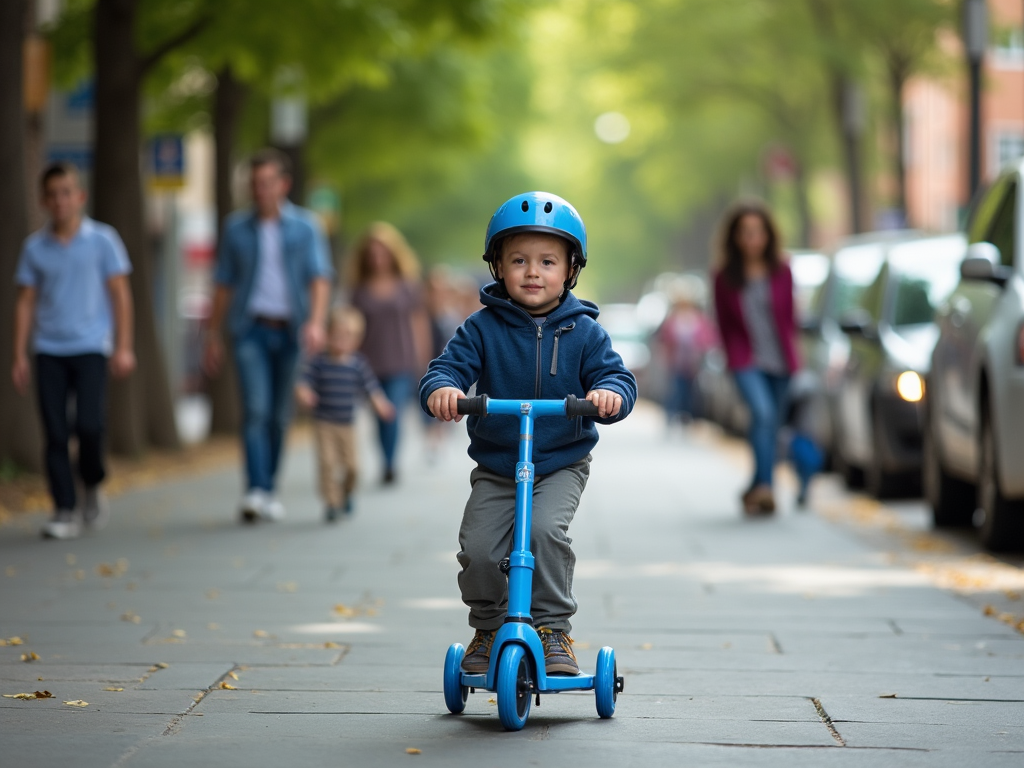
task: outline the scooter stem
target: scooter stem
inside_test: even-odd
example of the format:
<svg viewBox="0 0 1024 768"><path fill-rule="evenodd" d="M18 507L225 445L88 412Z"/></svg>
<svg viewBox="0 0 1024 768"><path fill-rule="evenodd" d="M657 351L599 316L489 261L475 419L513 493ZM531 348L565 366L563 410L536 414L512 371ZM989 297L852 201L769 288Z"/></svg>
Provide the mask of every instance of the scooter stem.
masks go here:
<svg viewBox="0 0 1024 768"><path fill-rule="evenodd" d="M519 622L532 623L530 609L532 598L532 575L534 567L534 558L530 551L532 504L534 481L534 466L532 462L532 452L534 432L534 418L532 404L522 403L520 410L520 427L519 460L516 469L516 501L512 551L509 557L508 590L508 608L506 622Z"/></svg>

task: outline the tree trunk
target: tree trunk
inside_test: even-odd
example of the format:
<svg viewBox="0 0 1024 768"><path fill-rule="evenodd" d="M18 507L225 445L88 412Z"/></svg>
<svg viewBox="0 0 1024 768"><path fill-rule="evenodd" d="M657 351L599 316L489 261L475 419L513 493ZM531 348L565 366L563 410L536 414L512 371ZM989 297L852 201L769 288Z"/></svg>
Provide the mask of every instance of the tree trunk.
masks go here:
<svg viewBox="0 0 1024 768"><path fill-rule="evenodd" d="M27 232L28 218L26 201L25 126L23 103L23 41L28 21L29 2L25 0L7 0L0 4L0 114L6 117L0 121L0 222L4 222L0 229L0 463L13 462L22 467L40 469L42 456L41 443L36 413L30 398L17 396L10 378L10 370L13 354L13 311L15 296L14 276L23 240Z"/></svg>
<svg viewBox="0 0 1024 768"><path fill-rule="evenodd" d="M235 78L230 66L226 66L217 75L218 84L214 102L215 178L218 249L225 219L234 208L232 189L234 144L240 115L247 96L247 87ZM208 391L211 403L211 432L235 434L240 426L237 380L233 357L226 354L219 376L208 382Z"/></svg>
<svg viewBox="0 0 1024 768"><path fill-rule="evenodd" d="M851 232L860 233L867 231L863 208L863 183L860 146L863 127L863 117L860 113L861 107L856 84L843 74L836 72L831 77L835 117L839 132L848 192L848 206Z"/></svg>
<svg viewBox="0 0 1024 768"><path fill-rule="evenodd" d="M911 227L907 199L905 143L904 139L905 125L902 97L907 78L907 69L898 62L890 61L889 75L890 79L892 118L895 136L894 159L894 169L896 180L896 206L900 213L904 226Z"/></svg>
<svg viewBox="0 0 1024 768"><path fill-rule="evenodd" d="M131 284L135 305L135 345L138 367L137 373L126 380L112 382L110 394L110 439L112 451L137 456L149 443L170 449L179 445L169 380L157 333L154 313L152 268L146 236L140 166L141 143L140 120L140 95L144 69L135 41L136 0L97 0L94 18L95 105L94 190L94 214L97 219L113 226L123 239L133 265Z"/></svg>
<svg viewBox="0 0 1024 768"><path fill-rule="evenodd" d="M810 248L813 229L813 223L809 200L808 177L805 163L797 156L795 160L794 184L799 230L800 246L806 248Z"/></svg>

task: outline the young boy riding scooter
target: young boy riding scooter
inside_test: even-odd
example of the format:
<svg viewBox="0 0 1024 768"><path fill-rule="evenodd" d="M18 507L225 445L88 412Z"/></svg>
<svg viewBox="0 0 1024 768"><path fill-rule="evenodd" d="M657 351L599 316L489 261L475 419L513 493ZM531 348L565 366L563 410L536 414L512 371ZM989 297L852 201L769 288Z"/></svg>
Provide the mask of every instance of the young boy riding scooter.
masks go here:
<svg viewBox="0 0 1024 768"><path fill-rule="evenodd" d="M597 322L598 306L578 299L570 292L587 260L586 230L578 213L566 200L545 192L532 192L513 197L494 212L487 230L484 256L496 281L481 289L482 309L467 319L419 383L421 406L438 419L460 421L456 403L475 382L479 393L506 399L562 399L571 394L591 401L598 409L597 423L609 424L625 418L633 408L637 393L635 379L612 348L608 334ZM534 556L532 617L544 645L546 674L579 674L572 647L570 620L578 607L571 588L575 559L567 532L590 474L591 451L599 439L594 420L578 416L572 420L548 419L536 423L533 459L536 473L531 549ZM470 456L478 463L470 478L472 488L459 533L461 572L458 579L463 600L470 609L469 623L476 631L461 665L464 673L487 673L494 636L506 617L507 579L498 566L511 550L516 490L515 474L520 436L507 420L469 416Z"/></svg>

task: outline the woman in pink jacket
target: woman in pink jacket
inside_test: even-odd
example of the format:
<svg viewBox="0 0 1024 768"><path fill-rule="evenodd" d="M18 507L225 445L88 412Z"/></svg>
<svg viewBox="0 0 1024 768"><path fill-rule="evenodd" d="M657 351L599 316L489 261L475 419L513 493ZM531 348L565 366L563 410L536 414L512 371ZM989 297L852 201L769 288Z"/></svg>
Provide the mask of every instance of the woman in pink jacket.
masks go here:
<svg viewBox="0 0 1024 768"><path fill-rule="evenodd" d="M755 460L755 472L749 488L742 496L744 512L751 515L772 513L775 508L772 480L778 429L781 425L789 379L798 367L792 274L781 250L776 227L767 208L757 203L744 203L734 207L726 217L723 228L720 266L713 277L716 317L729 368L749 409L751 418L749 437Z"/></svg>

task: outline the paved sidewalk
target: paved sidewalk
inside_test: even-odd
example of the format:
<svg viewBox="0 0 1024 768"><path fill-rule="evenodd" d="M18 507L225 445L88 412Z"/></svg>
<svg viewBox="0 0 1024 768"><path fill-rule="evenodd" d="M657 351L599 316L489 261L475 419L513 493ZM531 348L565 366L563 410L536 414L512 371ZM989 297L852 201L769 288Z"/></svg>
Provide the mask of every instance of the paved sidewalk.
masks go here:
<svg viewBox="0 0 1024 768"><path fill-rule="evenodd" d="M456 586L456 537L470 469L461 438L450 440L444 460L431 468L408 441L402 483L391 491L364 482L355 517L331 528L321 523L308 447L291 453L283 495L292 515L281 524L242 528L234 522L237 472L220 472L128 493L113 500L114 519L107 531L68 544L40 541L37 515L0 527L0 638L21 637L23 645L0 647L0 694L50 690L52 700L0 699L0 764L105 767L314 765L335 766L707 765L1018 766L1024 764L1024 635L982 614L977 605L936 587L921 571L894 564L880 545L815 514L784 511L774 520L743 521L735 510L745 471L737 447L708 437L666 440L658 411L641 407L627 423L604 430L583 504L571 530L578 559L575 587L580 606L573 633L582 665L592 670L598 647L613 644L627 685L613 720L597 720L592 694L546 696L522 733L503 733L490 694L472 695L464 717L447 715L440 692L442 659L448 644L470 638ZM368 458L365 477L376 478L377 468Z"/></svg>

